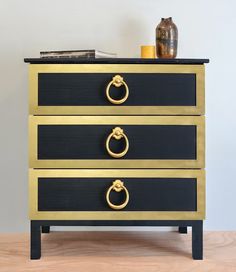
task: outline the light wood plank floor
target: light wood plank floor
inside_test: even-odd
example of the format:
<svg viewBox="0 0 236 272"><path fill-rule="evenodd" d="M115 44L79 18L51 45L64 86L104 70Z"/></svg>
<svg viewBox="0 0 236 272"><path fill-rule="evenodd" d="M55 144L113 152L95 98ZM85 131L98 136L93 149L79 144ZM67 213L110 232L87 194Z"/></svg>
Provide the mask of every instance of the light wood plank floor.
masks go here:
<svg viewBox="0 0 236 272"><path fill-rule="evenodd" d="M49 234L42 234L42 259L33 261L29 260L29 234L0 234L0 272L16 272L39 271L58 272L62 271L69 272L91 272L129 272L133 271L142 272L207 272L211 271L218 272L236 272L236 232L204 232L204 261L191 260L191 233L187 234L180 234L176 232L139 232L52 232Z"/></svg>

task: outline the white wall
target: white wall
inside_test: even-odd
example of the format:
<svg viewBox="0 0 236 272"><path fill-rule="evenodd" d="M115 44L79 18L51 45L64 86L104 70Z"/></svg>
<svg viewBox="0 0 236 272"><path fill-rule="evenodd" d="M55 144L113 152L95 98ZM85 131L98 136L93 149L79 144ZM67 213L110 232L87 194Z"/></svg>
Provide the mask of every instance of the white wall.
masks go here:
<svg viewBox="0 0 236 272"><path fill-rule="evenodd" d="M236 0L200 0L196 1L182 0L122 0L118 1L106 0L80 0L34 1L0 0L0 231L28 231L27 206L27 81L27 65L23 63L23 57L38 57L40 50L73 49L93 48L117 52L120 57L138 57L141 44L153 44L155 40L155 28L161 17L167 17L172 16L179 29L179 50L178 57L189 58L210 58L211 63L206 67L206 95L207 129L207 217L204 229L213 230L236 230L235 203L236 194L235 167L236 146L235 141L236 124L235 119L236 112L235 63L235 50L236 40L235 36L236 18L235 14Z"/></svg>

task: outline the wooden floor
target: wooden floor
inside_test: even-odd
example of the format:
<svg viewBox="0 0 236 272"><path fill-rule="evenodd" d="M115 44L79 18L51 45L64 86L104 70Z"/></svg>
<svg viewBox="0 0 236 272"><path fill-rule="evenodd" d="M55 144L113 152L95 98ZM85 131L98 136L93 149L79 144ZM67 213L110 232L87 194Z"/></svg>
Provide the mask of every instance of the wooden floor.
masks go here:
<svg viewBox="0 0 236 272"><path fill-rule="evenodd" d="M0 272L18 272L37 271L58 272L62 271L69 272L91 272L129 272L133 271L142 272L203 272L208 271L219 272L236 272L236 232L204 232L204 261L191 260L191 233L187 234L180 234L176 232L52 232L49 234L42 234L42 258L39 260L29 260L29 234L0 234Z"/></svg>

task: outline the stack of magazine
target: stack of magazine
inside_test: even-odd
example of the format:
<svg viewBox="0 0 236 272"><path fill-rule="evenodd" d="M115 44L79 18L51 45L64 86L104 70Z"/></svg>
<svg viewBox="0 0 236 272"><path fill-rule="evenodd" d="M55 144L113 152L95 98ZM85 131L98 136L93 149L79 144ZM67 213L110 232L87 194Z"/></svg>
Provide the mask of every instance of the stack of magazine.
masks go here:
<svg viewBox="0 0 236 272"><path fill-rule="evenodd" d="M78 50L60 51L44 51L40 52L40 58L83 58L87 59L98 58L115 58L118 56L114 53L110 53L97 50L93 49L94 50Z"/></svg>

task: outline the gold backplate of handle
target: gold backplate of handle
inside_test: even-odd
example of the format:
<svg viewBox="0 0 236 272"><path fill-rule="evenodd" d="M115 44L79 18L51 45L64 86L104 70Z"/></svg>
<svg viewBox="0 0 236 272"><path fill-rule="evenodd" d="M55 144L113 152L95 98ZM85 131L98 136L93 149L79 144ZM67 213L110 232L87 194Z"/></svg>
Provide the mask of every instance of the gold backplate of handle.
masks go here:
<svg viewBox="0 0 236 272"><path fill-rule="evenodd" d="M112 209L116 210L120 210L126 207L129 201L129 193L127 189L124 185L124 183L120 180L115 180L111 186L109 188L106 194L106 200L108 204ZM116 205L112 203L111 204L110 197L110 193L113 189L114 190L117 192L121 192L123 190L125 191L126 197L124 203L120 204L121 205Z"/></svg>
<svg viewBox="0 0 236 272"><path fill-rule="evenodd" d="M120 158L124 156L128 152L129 146L129 141L122 128L118 127L115 127L112 131L108 137L106 141L106 147L108 154L114 158ZM110 141L113 137L117 140L121 140L119 139L124 138L126 143L125 149L121 152L120 153L116 153L111 150L109 144L110 146Z"/></svg>
<svg viewBox="0 0 236 272"><path fill-rule="evenodd" d="M107 86L106 91L106 93L107 99L113 104L119 105L117 104L123 104L127 99L129 95L129 90L128 86L124 80L120 75L115 75L112 80L112 82L111 80ZM125 95L122 99L118 100L113 99L110 95L110 87L113 85L118 88L122 86L123 84L125 87Z"/></svg>

